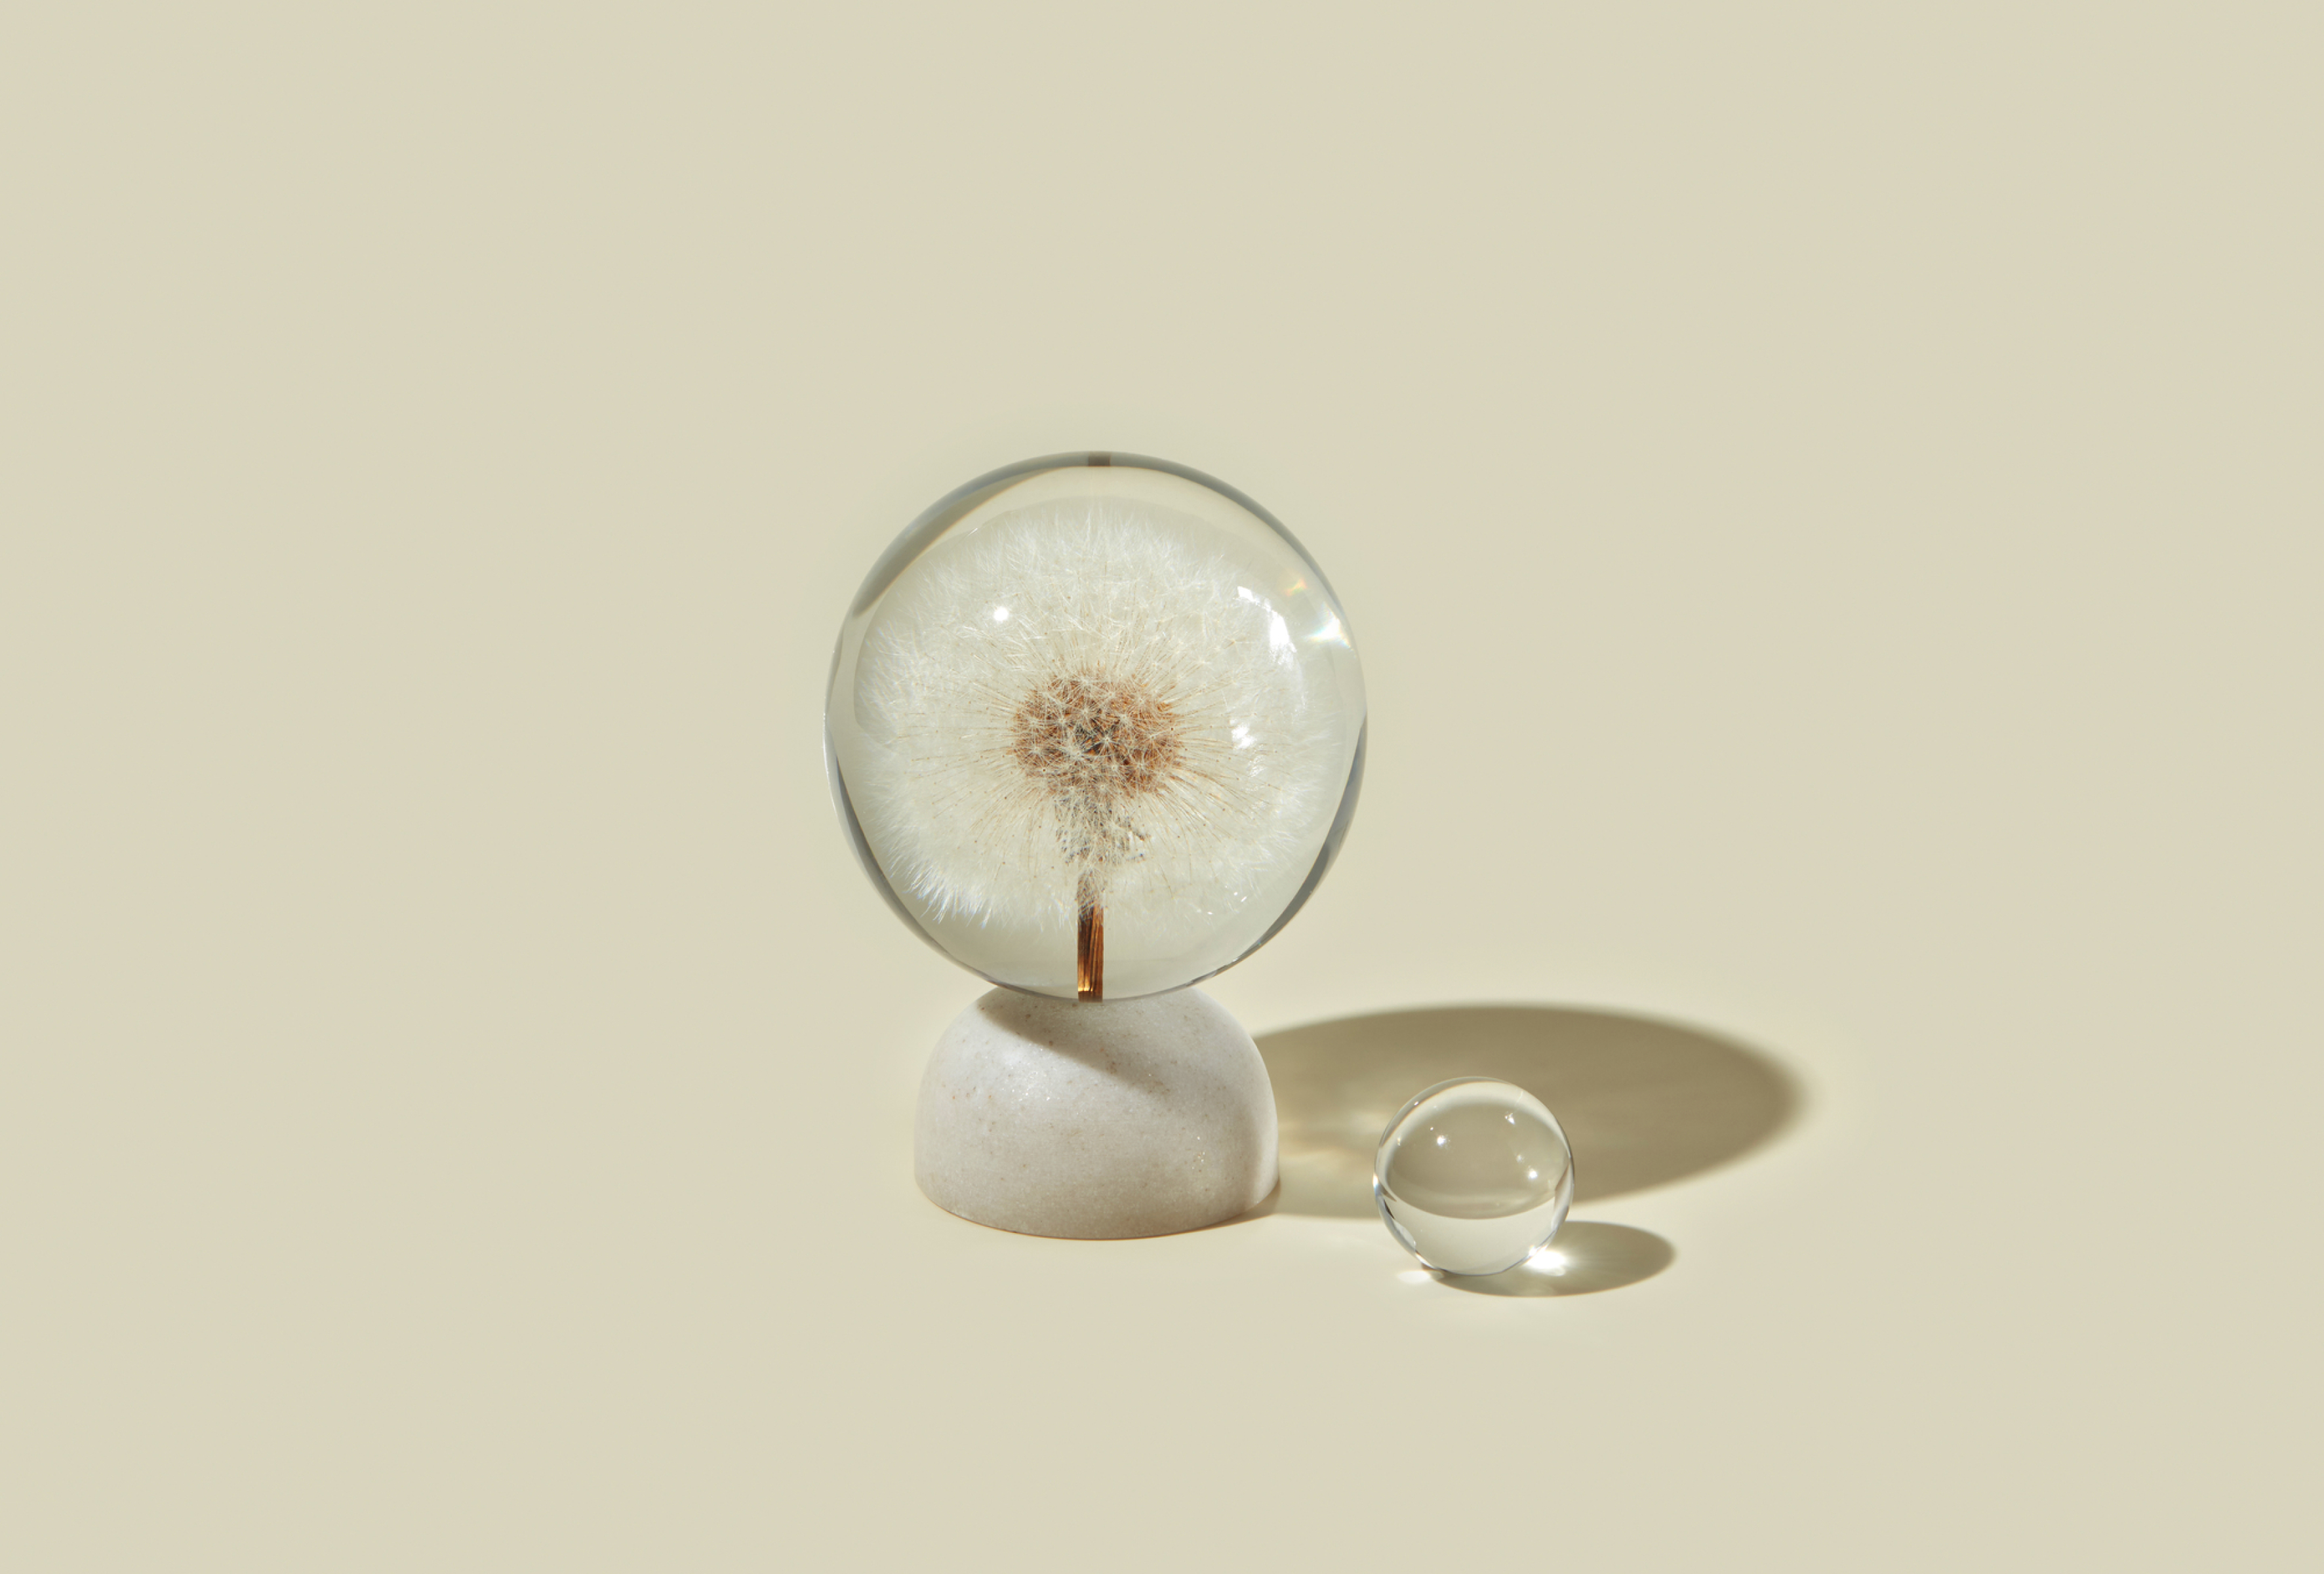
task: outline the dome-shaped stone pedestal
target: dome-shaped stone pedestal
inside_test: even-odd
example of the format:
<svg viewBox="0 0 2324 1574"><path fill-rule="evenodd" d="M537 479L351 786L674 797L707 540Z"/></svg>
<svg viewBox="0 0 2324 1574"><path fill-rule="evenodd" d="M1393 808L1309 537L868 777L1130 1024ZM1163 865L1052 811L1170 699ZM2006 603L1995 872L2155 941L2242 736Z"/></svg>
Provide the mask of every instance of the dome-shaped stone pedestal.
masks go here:
<svg viewBox="0 0 2324 1574"><path fill-rule="evenodd" d="M1134 1000L1083 1004L995 989L970 1005L940 1037L921 1083L916 1130L916 1175L921 1190L940 1207L974 1222L1024 1234L1075 1238L1124 1238L1191 1230L1235 1217L1267 1199L1277 1183L1277 1117L1267 1070L1250 1037L1224 1008L1198 990L1188 988Z"/></svg>

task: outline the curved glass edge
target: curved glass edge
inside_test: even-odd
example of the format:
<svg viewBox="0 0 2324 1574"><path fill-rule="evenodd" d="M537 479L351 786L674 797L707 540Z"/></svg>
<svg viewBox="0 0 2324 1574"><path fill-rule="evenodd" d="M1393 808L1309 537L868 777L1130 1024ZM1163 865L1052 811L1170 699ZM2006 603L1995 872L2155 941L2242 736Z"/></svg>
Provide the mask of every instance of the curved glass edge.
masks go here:
<svg viewBox="0 0 2324 1574"><path fill-rule="evenodd" d="M840 772L836 752L829 732L827 699L823 753L834 803L850 843L864 870L886 903L909 930L940 955L957 965L964 966L940 944L902 902L879 865L864 834Z"/></svg>
<svg viewBox="0 0 2324 1574"><path fill-rule="evenodd" d="M911 562L958 519L1028 474L1084 466L1102 456L1065 453L1020 461L987 473L956 488L923 512L885 551L864 579L846 616L850 621L866 612ZM838 652L835 651L834 670L835 674Z"/></svg>
<svg viewBox="0 0 2324 1574"><path fill-rule="evenodd" d="M1499 1078L1471 1074L1453 1077L1428 1086L1411 1097L1387 1122L1375 1146L1375 1178L1379 1158L1385 1153L1389 1139L1407 1116L1423 1103L1452 1088L1475 1084L1499 1085L1512 1088L1534 1103L1561 1142L1567 1145L1569 1172L1572 1167L1571 1143L1557 1117L1544 1100L1522 1086Z"/></svg>
<svg viewBox="0 0 2324 1574"><path fill-rule="evenodd" d="M1376 1208L1382 1220L1395 1239L1417 1260L1426 1263L1418 1241L1391 1209L1386 1190L1375 1173L1371 1188Z"/></svg>
<svg viewBox="0 0 2324 1574"><path fill-rule="evenodd" d="M1333 606L1344 627L1349 625L1345 609L1320 563L1281 521L1242 491L1193 468L1149 456L1094 450L1044 456L1004 466L957 487L919 515L890 546L865 578L847 615L851 620L867 611L909 564L954 523L1003 490L1031 475L1076 468L1135 468L1171 475L1222 495L1252 515L1286 542L1315 573L1318 584ZM839 653L835 648L834 674Z"/></svg>
<svg viewBox="0 0 2324 1574"><path fill-rule="evenodd" d="M1337 812L1308 875L1291 901L1265 932L1244 951L1219 968L1189 983L1199 983L1240 964L1271 940L1304 907L1337 856L1351 821L1360 792L1367 755L1369 722L1368 715L1360 727L1349 776Z"/></svg>
<svg viewBox="0 0 2324 1574"><path fill-rule="evenodd" d="M1165 459L1131 454L1088 455L1085 462L1146 468L1164 473L1200 485L1228 497L1260 521L1285 541L1315 573L1318 584L1332 603L1352 643L1353 634L1342 605L1320 562L1280 520L1252 498L1233 486L1196 469Z"/></svg>

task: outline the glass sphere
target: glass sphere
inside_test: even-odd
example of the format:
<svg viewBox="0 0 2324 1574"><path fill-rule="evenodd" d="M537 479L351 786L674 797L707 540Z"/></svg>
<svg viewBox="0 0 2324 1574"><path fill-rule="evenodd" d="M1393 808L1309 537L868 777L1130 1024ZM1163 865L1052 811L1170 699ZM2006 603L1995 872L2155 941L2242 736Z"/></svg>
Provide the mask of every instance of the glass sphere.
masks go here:
<svg viewBox="0 0 2324 1574"><path fill-rule="evenodd" d="M1388 1124L1376 1154L1374 1196L1391 1235L1426 1266L1461 1276L1498 1273L1517 1265L1555 1237L1572 1198L1573 1176L1571 1149L1552 1111L1526 1090L1497 1079L1470 1078L1442 1082L1417 1094Z"/></svg>
<svg viewBox="0 0 2324 1574"><path fill-rule="evenodd" d="M1243 958L1286 922L1320 881L1340 845L1357 797L1365 746L1365 699L1360 664L1338 603L1320 569L1285 529L1248 497L1180 466L1127 455L1080 454L1028 461L971 482L921 515L872 569L841 629L825 708L826 757L839 814L868 872L901 917L941 951L993 983L1036 994L1085 1000L1141 996L1194 983Z"/></svg>

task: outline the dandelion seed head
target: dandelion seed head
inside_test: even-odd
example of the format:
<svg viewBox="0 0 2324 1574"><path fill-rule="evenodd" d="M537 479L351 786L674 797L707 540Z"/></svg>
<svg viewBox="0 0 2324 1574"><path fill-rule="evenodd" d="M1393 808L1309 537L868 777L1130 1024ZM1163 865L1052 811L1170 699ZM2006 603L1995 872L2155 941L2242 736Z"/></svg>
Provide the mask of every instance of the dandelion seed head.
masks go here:
<svg viewBox="0 0 2324 1574"><path fill-rule="evenodd" d="M1011 751L1019 764L1038 786L1063 801L1108 806L1173 785L1187 752L1172 704L1140 684L1096 671L1047 677L1034 682L1011 720Z"/></svg>

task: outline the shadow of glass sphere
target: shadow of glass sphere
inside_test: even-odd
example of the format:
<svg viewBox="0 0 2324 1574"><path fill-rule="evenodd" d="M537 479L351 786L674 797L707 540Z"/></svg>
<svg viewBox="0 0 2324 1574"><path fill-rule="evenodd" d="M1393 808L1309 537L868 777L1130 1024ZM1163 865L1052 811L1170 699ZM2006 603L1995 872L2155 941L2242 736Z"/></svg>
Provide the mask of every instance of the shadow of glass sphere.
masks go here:
<svg viewBox="0 0 2324 1574"><path fill-rule="evenodd" d="M1701 1029L1618 1013L1542 1006L1480 1005L1398 1011L1308 1024L1266 1034L1257 1041L1273 1084L1280 1122L1281 1212L1351 1218L1373 1216L1372 1164L1383 1127L1422 1088L1457 1077L1490 1077L1514 1083L1542 1100L1556 1116L1573 1152L1576 1205L1669 1183L1736 1160L1775 1138L1797 1116L1803 1096L1793 1076L1765 1053Z"/></svg>

